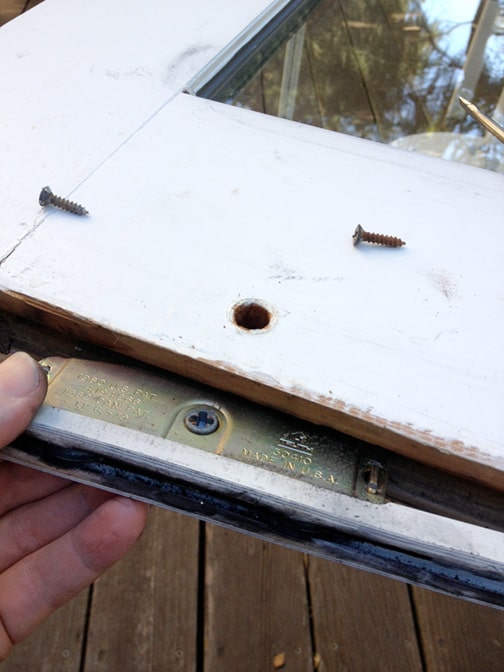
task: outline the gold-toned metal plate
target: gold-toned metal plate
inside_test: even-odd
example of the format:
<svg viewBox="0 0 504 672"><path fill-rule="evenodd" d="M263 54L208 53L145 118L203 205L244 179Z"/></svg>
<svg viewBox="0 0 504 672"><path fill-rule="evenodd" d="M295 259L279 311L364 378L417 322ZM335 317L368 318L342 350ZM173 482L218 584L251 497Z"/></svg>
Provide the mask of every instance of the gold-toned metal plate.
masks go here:
<svg viewBox="0 0 504 672"><path fill-rule="evenodd" d="M384 500L385 468L379 461L368 459L361 443L330 430L324 429L208 389L197 387L175 378L169 379L140 370L100 362L50 357L41 362L48 372L49 388L45 403L72 412L157 436L316 484L316 485L378 503Z"/></svg>

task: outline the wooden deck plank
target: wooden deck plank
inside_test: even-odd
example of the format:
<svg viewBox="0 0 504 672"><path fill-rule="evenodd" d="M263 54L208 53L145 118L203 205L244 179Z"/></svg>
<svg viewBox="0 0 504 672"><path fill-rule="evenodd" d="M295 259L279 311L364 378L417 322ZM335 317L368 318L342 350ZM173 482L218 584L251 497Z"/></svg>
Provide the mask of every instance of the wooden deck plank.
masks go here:
<svg viewBox="0 0 504 672"><path fill-rule="evenodd" d="M15 646L13 651L7 660L1 664L1 672L79 672L81 668L81 659L84 645L84 637L89 589L83 591L75 598L57 611L42 624L29 638Z"/></svg>
<svg viewBox="0 0 504 672"><path fill-rule="evenodd" d="M108 571L95 583L91 612L84 672L160 672L166 670L193 672L196 668L198 577L198 554L199 522L163 509L151 509L147 527L140 541L131 553L117 565Z"/></svg>
<svg viewBox="0 0 504 672"><path fill-rule="evenodd" d="M386 670L390 672L421 672L422 665L407 586L396 581L317 558L309 557L309 579L315 646L319 659L318 672L332 672L339 669L348 672L362 672L366 670Z"/></svg>
<svg viewBox="0 0 504 672"><path fill-rule="evenodd" d="M470 603L456 598L443 595L422 588L412 588L421 641L428 672L473 672L478 669L487 672L502 672L504 668L504 611Z"/></svg>
<svg viewBox="0 0 504 672"><path fill-rule="evenodd" d="M205 618L205 643L204 672L268 671L278 669L288 672L312 672L313 664L305 578L304 555L251 537L214 526L207 526Z"/></svg>

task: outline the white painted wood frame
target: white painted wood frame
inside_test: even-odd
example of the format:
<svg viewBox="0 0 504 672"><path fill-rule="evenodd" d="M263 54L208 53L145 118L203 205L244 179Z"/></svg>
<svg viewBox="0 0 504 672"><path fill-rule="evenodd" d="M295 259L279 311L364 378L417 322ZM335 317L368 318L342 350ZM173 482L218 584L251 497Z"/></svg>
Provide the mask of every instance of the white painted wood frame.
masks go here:
<svg viewBox="0 0 504 672"><path fill-rule="evenodd" d="M502 262L504 193L502 175L423 156L209 101L183 92L198 73L216 71L287 2L215 0L148 1L140 5L130 0L48 0L0 30L0 69L2 103L0 107L0 307L32 317L178 373L354 435L423 461L504 489L504 372L502 350L504 327L504 275ZM243 330L233 322L233 307L242 300L262 302L272 317L266 329ZM38 205L39 190L46 185L89 208L89 216L81 218ZM351 244L355 226L401 237L407 246L395 249Z"/></svg>

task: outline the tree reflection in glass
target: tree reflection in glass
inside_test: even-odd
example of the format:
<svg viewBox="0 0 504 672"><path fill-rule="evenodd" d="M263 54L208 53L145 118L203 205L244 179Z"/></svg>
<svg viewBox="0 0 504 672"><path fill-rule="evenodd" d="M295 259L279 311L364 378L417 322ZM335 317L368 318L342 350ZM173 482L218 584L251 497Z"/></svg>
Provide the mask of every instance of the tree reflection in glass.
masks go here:
<svg viewBox="0 0 504 672"><path fill-rule="evenodd" d="M450 139L446 133L457 133L467 139L473 137L476 144L468 149L469 153L483 149L495 155L486 167L501 169L504 149L484 135L484 131L458 106L458 94L464 95L501 123L504 116L504 6L500 8L498 0L322 0L309 16L302 31L279 49L266 64L229 103L356 136L399 145L442 155L444 146ZM467 147L459 148L451 158L464 161ZM432 140L425 134L442 133Z"/></svg>

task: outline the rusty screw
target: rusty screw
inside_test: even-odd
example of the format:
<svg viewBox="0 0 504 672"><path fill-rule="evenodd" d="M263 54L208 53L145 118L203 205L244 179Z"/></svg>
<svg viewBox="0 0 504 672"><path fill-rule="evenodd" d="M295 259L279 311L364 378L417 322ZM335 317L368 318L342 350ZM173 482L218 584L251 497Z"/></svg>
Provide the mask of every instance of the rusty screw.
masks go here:
<svg viewBox="0 0 504 672"><path fill-rule="evenodd" d="M354 246L355 246L362 242L366 242L373 243L390 247L399 247L407 244L399 238L392 236L366 232L360 224L356 228L352 237Z"/></svg>
<svg viewBox="0 0 504 672"><path fill-rule="evenodd" d="M46 186L41 191L39 197L39 204L42 206L52 205L72 213L79 215L85 215L89 213L84 207L76 203L55 195L52 191L50 187Z"/></svg>

